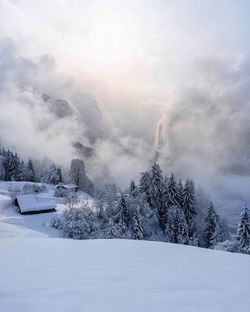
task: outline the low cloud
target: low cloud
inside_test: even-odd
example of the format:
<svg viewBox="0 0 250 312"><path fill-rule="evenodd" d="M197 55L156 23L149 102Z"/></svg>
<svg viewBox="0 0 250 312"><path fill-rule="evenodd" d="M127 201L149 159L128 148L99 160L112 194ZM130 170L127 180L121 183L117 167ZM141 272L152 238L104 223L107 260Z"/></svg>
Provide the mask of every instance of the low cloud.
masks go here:
<svg viewBox="0 0 250 312"><path fill-rule="evenodd" d="M168 96L163 104L151 95L151 101L137 102L132 93L122 96L117 106L107 104L108 98L103 97L100 104L86 91L87 87L59 72L54 58L48 55L33 59L23 57L14 41L6 38L0 41L0 140L3 146L13 148L25 157L41 158L46 157L67 166L72 158L84 155L90 175L97 181L119 182L124 187L131 178L138 178L140 172L147 169L154 159L156 150L158 159L167 174L173 169L179 177L193 176L198 184L205 187L211 197L216 199L220 205L237 205L231 198L249 200L245 187L239 190L239 178L244 176L244 181L250 181L249 157L250 153L250 91L249 87L250 77L250 61L249 57L240 60L232 59L223 60L217 59L206 59L196 63L190 73L191 79L173 92L170 101ZM155 132L158 124L162 138L155 139ZM225 196L230 192L230 203ZM84 154L81 147L87 147Z"/></svg>
<svg viewBox="0 0 250 312"><path fill-rule="evenodd" d="M129 120L120 112L110 112L106 110L102 110L92 96L81 91L81 87L71 79L58 74L53 57L46 55L34 60L24 58L20 53L14 41L8 38L0 40L0 64L1 80L0 107L1 111L0 122L0 140L3 146L13 148L20 153L23 157L48 158L62 165L69 165L70 160L74 157L81 155L81 150L77 146L91 147L94 151L91 158L86 160L91 166L90 170L94 177L100 177L102 172L110 172L109 178L125 184L133 174L138 175L137 171L146 167L145 163L148 159L149 144L142 137L138 138L131 136L131 131L126 131Z"/></svg>

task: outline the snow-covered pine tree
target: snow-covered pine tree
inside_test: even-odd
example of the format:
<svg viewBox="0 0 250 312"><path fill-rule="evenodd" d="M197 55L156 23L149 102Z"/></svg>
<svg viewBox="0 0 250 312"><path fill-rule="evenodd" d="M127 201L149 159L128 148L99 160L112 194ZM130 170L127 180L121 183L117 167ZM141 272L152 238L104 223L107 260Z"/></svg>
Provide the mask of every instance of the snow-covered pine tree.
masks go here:
<svg viewBox="0 0 250 312"><path fill-rule="evenodd" d="M109 221L105 228L104 233L104 238L109 239L114 239L119 237L119 235L118 231L117 226L114 222L112 218L109 218Z"/></svg>
<svg viewBox="0 0 250 312"><path fill-rule="evenodd" d="M239 223L237 229L237 238L239 246L239 251L243 251L244 248L249 247L250 247L250 230L249 213L246 204L244 204L241 214Z"/></svg>
<svg viewBox="0 0 250 312"><path fill-rule="evenodd" d="M8 161L8 172L9 180L11 181L16 179L14 177L16 164L14 154L10 152L9 154Z"/></svg>
<svg viewBox="0 0 250 312"><path fill-rule="evenodd" d="M136 240L142 240L143 238L143 230L141 216L139 210L140 209L136 209L133 215L132 220L132 238Z"/></svg>
<svg viewBox="0 0 250 312"><path fill-rule="evenodd" d="M160 225L163 230L165 231L166 226L168 218L168 203L169 201L168 196L169 198L168 189L168 178L166 175L163 182L162 193L162 201L161 210L159 214Z"/></svg>
<svg viewBox="0 0 250 312"><path fill-rule="evenodd" d="M131 234L129 228L126 223L122 220L120 220L122 221L117 224L118 228L118 232L120 233L120 238L124 238L127 239L131 238Z"/></svg>
<svg viewBox="0 0 250 312"><path fill-rule="evenodd" d="M9 172L9 168L8 168L10 156L10 152L8 151L3 150L2 152L3 158L3 163L5 171L5 181L9 181L10 179Z"/></svg>
<svg viewBox="0 0 250 312"><path fill-rule="evenodd" d="M20 160L17 154L10 153L8 159L8 166L7 164L8 170L8 176L11 181L20 181L21 179L20 162Z"/></svg>
<svg viewBox="0 0 250 312"><path fill-rule="evenodd" d="M172 206L169 208L168 215L168 222L166 225L166 232L167 236L170 240L170 242L184 244L188 244L188 228L183 211L183 209L178 206Z"/></svg>
<svg viewBox="0 0 250 312"><path fill-rule="evenodd" d="M20 180L23 181L29 181L26 179L27 175L27 168L23 160L22 160L20 164Z"/></svg>
<svg viewBox="0 0 250 312"><path fill-rule="evenodd" d="M138 187L136 185L134 180L131 180L129 188L129 195L135 198L137 197L138 193Z"/></svg>
<svg viewBox="0 0 250 312"><path fill-rule="evenodd" d="M52 164L48 170L47 170L45 174L42 178L42 182L44 183L48 183L55 184L61 183L63 182L62 178L61 169L56 167L56 165Z"/></svg>
<svg viewBox="0 0 250 312"><path fill-rule="evenodd" d="M59 167L57 167L56 172L57 172L58 182L56 183L63 183L62 175L61 168Z"/></svg>
<svg viewBox="0 0 250 312"><path fill-rule="evenodd" d="M148 239L155 241L163 240L162 239L162 228L159 222L159 217L156 211L150 209L150 212L147 217L147 226L146 230L145 231L145 227L143 227L144 229L144 235L147 237L145 234L145 233L147 229L148 234L149 232Z"/></svg>
<svg viewBox="0 0 250 312"><path fill-rule="evenodd" d="M162 199L163 185L163 178L161 169L159 165L160 164L154 163L152 166L151 172L150 173L150 177L148 187L148 199L149 199L148 203L151 208L151 209L155 210L158 216L160 222L160 215L162 211L162 207L163 203Z"/></svg>
<svg viewBox="0 0 250 312"><path fill-rule="evenodd" d="M35 182L35 174L33 164L31 159L30 158L26 167L26 177L27 181L34 182Z"/></svg>
<svg viewBox="0 0 250 312"><path fill-rule="evenodd" d="M162 229L161 229L159 224L158 213L150 207L146 200L144 195L140 193L139 193L137 197L136 198L130 197L126 198L126 203L127 203L130 214L131 220L131 228L133 225L133 216L135 211L138 210L140 216L142 229L143 229L143 236L145 239L154 240L159 240L162 236ZM132 233L132 228L131 231Z"/></svg>
<svg viewBox="0 0 250 312"><path fill-rule="evenodd" d="M179 204L179 197L177 184L173 173L171 173L171 175L169 179L168 178L167 191L167 200L166 204L168 207L177 206L178 208Z"/></svg>
<svg viewBox="0 0 250 312"><path fill-rule="evenodd" d="M179 212L178 216L179 222L179 230L178 239L178 243L183 244L196 245L197 247L197 243L189 239L189 231L188 226L186 222L184 213L182 208L179 208Z"/></svg>
<svg viewBox="0 0 250 312"><path fill-rule="evenodd" d="M177 193L178 199L177 198L180 207L183 208L184 196L184 189L183 184L181 179L179 179L177 187L178 191Z"/></svg>
<svg viewBox="0 0 250 312"><path fill-rule="evenodd" d="M6 173L4 163L4 156L2 153L0 156L0 180L5 180Z"/></svg>
<svg viewBox="0 0 250 312"><path fill-rule="evenodd" d="M77 159L73 159L71 162L69 174L71 182L79 186L80 182L80 177L85 174L85 165L83 161L84 160Z"/></svg>
<svg viewBox="0 0 250 312"><path fill-rule="evenodd" d="M172 172L170 178L166 178L166 183L164 186L162 194L162 210L160 214L160 220L162 228L171 227L172 225L168 223L172 220L170 219L168 215L171 208L172 207L179 207L179 195L177 186L175 178L173 173Z"/></svg>
<svg viewBox="0 0 250 312"><path fill-rule="evenodd" d="M118 222L123 221L128 227L129 223L129 212L126 201L124 196L123 194L118 202L116 210L117 211L116 216L117 223Z"/></svg>
<svg viewBox="0 0 250 312"><path fill-rule="evenodd" d="M144 195L145 199L148 203L150 202L149 191L150 176L150 172L146 171L141 173L141 177L139 183L139 189L140 193Z"/></svg>
<svg viewBox="0 0 250 312"><path fill-rule="evenodd" d="M109 219L109 218L113 218L116 213L116 210L118 198L118 193L119 193L117 188L116 185L112 184L105 184L107 185L103 185L100 187L95 189L95 204L98 210L102 209L104 213L104 218L107 223Z"/></svg>
<svg viewBox="0 0 250 312"><path fill-rule="evenodd" d="M104 207L105 207L105 204L102 198L97 198L99 199L95 199L95 205L96 209L97 217L100 221L104 221L106 219L106 215Z"/></svg>
<svg viewBox="0 0 250 312"><path fill-rule="evenodd" d="M195 191L194 184L192 180L187 179L183 192L183 204L182 204L184 211L185 216L189 231L189 238L193 238L195 235L196 229L195 225L194 218L196 214L195 203Z"/></svg>
<svg viewBox="0 0 250 312"><path fill-rule="evenodd" d="M212 202L210 202L210 204L207 210L205 217L205 228L203 233L204 247L209 248L213 248L214 246L219 240L217 236L221 227L220 226L220 219L215 210Z"/></svg>

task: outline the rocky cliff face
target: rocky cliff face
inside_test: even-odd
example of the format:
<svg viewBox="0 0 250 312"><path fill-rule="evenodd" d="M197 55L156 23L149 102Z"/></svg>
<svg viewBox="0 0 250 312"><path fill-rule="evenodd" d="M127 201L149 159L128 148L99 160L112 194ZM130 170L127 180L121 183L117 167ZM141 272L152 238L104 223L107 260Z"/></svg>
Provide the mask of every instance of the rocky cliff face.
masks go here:
<svg viewBox="0 0 250 312"><path fill-rule="evenodd" d="M67 116L71 116L73 114L73 110L72 108L67 101L60 99L55 99L43 92L41 96L43 101L47 106L47 107L52 114L59 118L63 118Z"/></svg>

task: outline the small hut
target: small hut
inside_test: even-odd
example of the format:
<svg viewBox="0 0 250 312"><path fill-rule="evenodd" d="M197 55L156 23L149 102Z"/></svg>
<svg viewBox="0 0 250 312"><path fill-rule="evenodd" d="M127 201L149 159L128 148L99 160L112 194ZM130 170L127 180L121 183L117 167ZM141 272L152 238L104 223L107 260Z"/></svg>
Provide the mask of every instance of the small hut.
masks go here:
<svg viewBox="0 0 250 312"><path fill-rule="evenodd" d="M79 191L79 187L75 184L59 184L55 186L56 189L68 191L72 192L76 192Z"/></svg>
<svg viewBox="0 0 250 312"><path fill-rule="evenodd" d="M53 200L41 201L43 202L38 202L36 196L32 194L28 195L20 195L16 196L14 203L18 208L20 213L23 214L32 214L39 213L52 212L56 211L56 202Z"/></svg>

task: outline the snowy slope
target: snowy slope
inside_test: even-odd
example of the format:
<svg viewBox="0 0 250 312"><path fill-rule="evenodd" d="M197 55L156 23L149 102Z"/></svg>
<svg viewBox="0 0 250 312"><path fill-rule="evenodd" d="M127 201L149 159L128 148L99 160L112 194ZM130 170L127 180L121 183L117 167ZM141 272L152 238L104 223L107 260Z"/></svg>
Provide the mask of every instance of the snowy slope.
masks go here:
<svg viewBox="0 0 250 312"><path fill-rule="evenodd" d="M127 311L158 312L184 312L188 311L193 312L248 312L250 308L250 257L245 255L214 251L199 248L155 242L116 240L95 240L79 241L59 239L17 238L15 239L0 239L0 248L1 252L0 263L1 272L0 285L0 302L1 312L81 312L123 312Z"/></svg>

